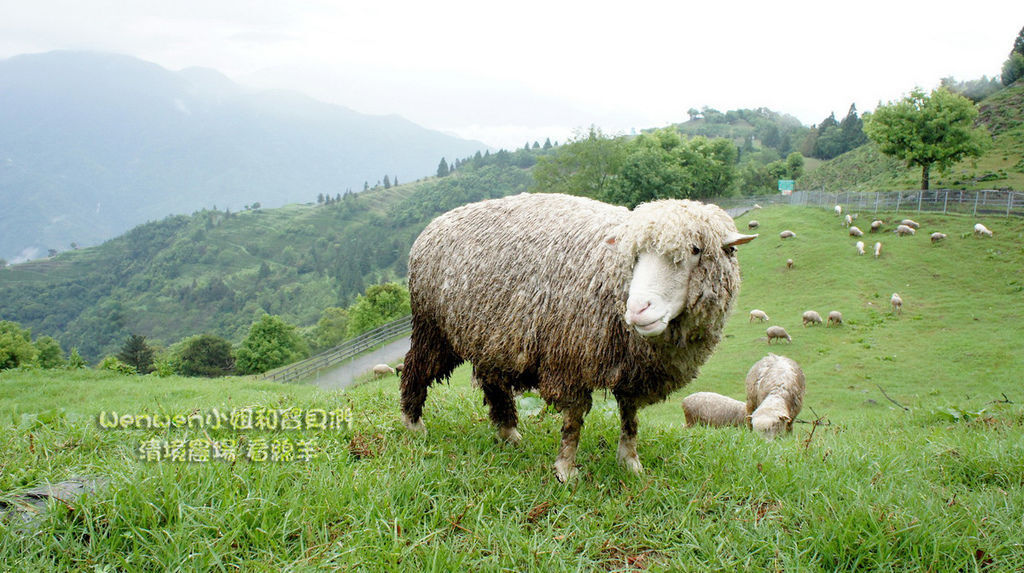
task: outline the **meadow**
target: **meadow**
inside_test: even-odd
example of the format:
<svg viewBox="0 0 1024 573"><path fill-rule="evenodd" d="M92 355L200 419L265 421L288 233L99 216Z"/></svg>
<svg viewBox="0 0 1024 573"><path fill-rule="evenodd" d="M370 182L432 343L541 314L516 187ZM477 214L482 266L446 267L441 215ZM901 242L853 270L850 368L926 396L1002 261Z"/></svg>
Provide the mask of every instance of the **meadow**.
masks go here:
<svg viewBox="0 0 1024 573"><path fill-rule="evenodd" d="M613 401L599 394L585 424L579 451L580 477L563 486L550 471L559 440L560 417L529 393L520 399L522 445L499 445L466 365L431 391L423 417L429 433L413 436L400 425L395 377L333 392L242 378L208 379L129 377L94 371L0 371L0 499L9 501L26 488L79 476L101 476L107 485L69 504L52 500L49 510L28 523L10 519L0 525L0 564L15 571L314 570L639 570L723 571L752 570L1012 571L1024 569L1024 327L1024 222L1016 219L985 219L993 239L972 237L973 218L926 214L878 214L888 222L909 216L922 224L916 237L866 236L864 242L883 241L883 257L858 256L839 219L822 209L779 207L750 212L737 220L741 228L756 217L761 237L739 251L744 283L722 343L699 377L665 403L641 411L639 449L646 473L634 477L614 462L619 422ZM769 350L797 359L808 375L805 407L792 435L768 442L742 429L684 428L679 401L689 392L711 390L742 399L745 371ZM842 310L845 324L835 328L800 326L801 313ZM794 341L768 346L763 333L769 323L786 327ZM768 312L768 324L747 322L752 307ZM892 291L906 301L901 315L888 308ZM139 429L166 414L170 427ZM222 424L187 425L197 413ZM934 246L927 236L935 229L950 235ZM784 227L798 233L792 241L777 238ZM865 230L874 214L863 213L856 223Z"/></svg>

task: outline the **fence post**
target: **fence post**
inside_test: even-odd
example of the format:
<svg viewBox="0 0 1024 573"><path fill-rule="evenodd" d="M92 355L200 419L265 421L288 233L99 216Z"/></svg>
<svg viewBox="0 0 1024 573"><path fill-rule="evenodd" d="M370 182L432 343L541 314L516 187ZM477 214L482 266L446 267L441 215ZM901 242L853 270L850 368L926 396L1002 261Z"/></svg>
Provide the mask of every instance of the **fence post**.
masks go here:
<svg viewBox="0 0 1024 573"><path fill-rule="evenodd" d="M923 190L919 191L919 199L917 208L917 212L920 213L921 212L921 208L923 197Z"/></svg>
<svg viewBox="0 0 1024 573"><path fill-rule="evenodd" d="M898 212L901 203L902 193L903 192L899 191L897 197L897 202L896 206L895 211Z"/></svg>
<svg viewBox="0 0 1024 573"><path fill-rule="evenodd" d="M979 196L978 192L975 192L975 199L973 211L972 215L976 217L977 211L977 207Z"/></svg>
<svg viewBox="0 0 1024 573"><path fill-rule="evenodd" d="M874 211L876 214L878 210L878 206L879 192L876 191L875 194Z"/></svg>
<svg viewBox="0 0 1024 573"><path fill-rule="evenodd" d="M943 208L943 214L946 214L947 209L948 197L948 190L945 191L945 192Z"/></svg>
<svg viewBox="0 0 1024 573"><path fill-rule="evenodd" d="M1009 217L1013 202L1013 192L1008 190L1007 195L1008 195L1007 212L1006 216Z"/></svg>

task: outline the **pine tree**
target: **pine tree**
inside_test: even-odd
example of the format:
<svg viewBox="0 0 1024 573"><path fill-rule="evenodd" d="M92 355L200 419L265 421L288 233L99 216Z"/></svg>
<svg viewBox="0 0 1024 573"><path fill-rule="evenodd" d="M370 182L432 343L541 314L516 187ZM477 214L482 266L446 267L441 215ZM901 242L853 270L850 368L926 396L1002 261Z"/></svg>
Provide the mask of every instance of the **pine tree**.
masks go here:
<svg viewBox="0 0 1024 573"><path fill-rule="evenodd" d="M437 177L445 177L449 175L450 171L449 167L444 157L442 157L439 163L437 170Z"/></svg>
<svg viewBox="0 0 1024 573"><path fill-rule="evenodd" d="M385 175L383 179L383 187L386 189L390 189L391 185L390 179L388 175Z"/></svg>
<svg viewBox="0 0 1024 573"><path fill-rule="evenodd" d="M126 341L117 355L117 359L124 363L134 367L139 374L147 374L153 370L154 353L152 348L147 345L145 336L132 334Z"/></svg>

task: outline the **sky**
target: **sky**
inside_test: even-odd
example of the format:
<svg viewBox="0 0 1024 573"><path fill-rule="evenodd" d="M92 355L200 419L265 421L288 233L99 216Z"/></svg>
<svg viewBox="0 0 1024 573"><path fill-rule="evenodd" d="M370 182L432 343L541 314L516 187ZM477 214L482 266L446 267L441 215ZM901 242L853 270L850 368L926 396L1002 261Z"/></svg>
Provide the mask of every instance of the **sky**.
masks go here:
<svg viewBox="0 0 1024 573"><path fill-rule="evenodd" d="M290 89L370 115L398 114L423 126L509 150L534 141L564 141L593 125L613 135L685 121L690 108L732 109L766 107L812 126L834 112L840 120L854 103L861 113L902 97L916 87L932 90L944 76L964 80L997 75L1024 23L1024 3L1020 0L977 0L967 3L885 0L852 0L847 2L738 0L697 4L679 1L529 0L490 2L478 0L374 0L352 1L221 0L0 0L0 58L56 50L90 50L128 54L174 70L197 66L215 69L241 84L257 88Z"/></svg>

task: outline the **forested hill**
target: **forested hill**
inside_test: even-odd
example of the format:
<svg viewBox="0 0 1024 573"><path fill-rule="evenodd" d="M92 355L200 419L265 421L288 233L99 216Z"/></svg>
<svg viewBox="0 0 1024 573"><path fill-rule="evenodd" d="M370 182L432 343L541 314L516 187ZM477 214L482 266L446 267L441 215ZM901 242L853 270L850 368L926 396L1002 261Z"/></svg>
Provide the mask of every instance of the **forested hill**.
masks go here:
<svg viewBox="0 0 1024 573"><path fill-rule="evenodd" d="M280 315L294 325L314 324L325 307L346 306L369 285L405 277L408 251L417 234L434 216L465 203L526 191L531 181L528 168L544 150L503 152L464 162L450 176L351 194L325 202L272 209L250 209L239 212L204 210L189 216L173 216L136 227L125 234L96 247L61 253L55 257L0 269L0 320L14 321L32 329L33 335L53 335L66 350L75 347L90 361L116 351L130 334L143 334L158 343L171 344L187 336L208 332L238 342L261 313Z"/></svg>

